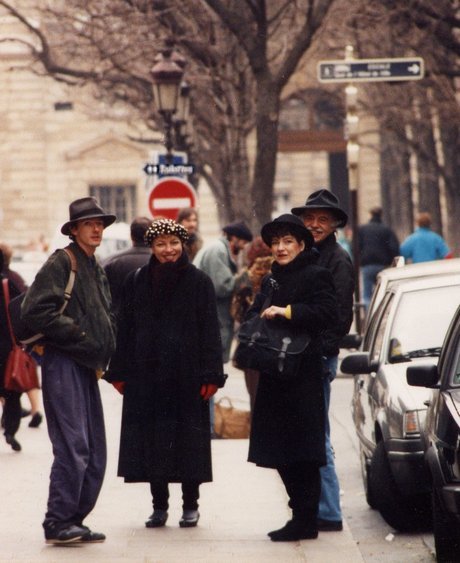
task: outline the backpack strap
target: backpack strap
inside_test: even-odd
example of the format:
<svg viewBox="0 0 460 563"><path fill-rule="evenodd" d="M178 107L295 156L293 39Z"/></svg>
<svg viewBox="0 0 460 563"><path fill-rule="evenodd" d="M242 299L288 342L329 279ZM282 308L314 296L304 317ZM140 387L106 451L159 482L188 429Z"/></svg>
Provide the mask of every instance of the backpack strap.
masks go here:
<svg viewBox="0 0 460 563"><path fill-rule="evenodd" d="M75 255L69 247L67 247L62 250L66 253L70 260L71 266L71 270L67 284L64 291L64 298L65 300L63 305L59 311L61 314L65 309L71 297L72 292L75 281L77 269L77 261Z"/></svg>

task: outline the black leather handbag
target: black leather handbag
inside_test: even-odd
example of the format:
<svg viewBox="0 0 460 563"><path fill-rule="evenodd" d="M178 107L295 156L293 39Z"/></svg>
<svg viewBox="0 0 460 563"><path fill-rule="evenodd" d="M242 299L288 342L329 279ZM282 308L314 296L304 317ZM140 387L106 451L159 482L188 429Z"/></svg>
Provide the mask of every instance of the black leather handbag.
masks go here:
<svg viewBox="0 0 460 563"><path fill-rule="evenodd" d="M238 343L233 360L236 366L241 369L253 369L269 375L281 377L292 377L297 375L302 361L302 357L311 341L311 337L304 331L292 327L287 319L279 318L268 320L256 315L241 324L237 335ZM269 305L272 296L268 296L262 308L262 312Z"/></svg>

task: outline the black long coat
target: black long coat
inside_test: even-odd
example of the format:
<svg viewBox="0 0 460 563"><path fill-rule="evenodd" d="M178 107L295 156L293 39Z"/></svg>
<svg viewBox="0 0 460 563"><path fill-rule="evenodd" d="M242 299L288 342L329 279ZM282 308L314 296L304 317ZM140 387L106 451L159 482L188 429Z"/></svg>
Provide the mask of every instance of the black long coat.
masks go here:
<svg viewBox="0 0 460 563"><path fill-rule="evenodd" d="M213 383L221 387L224 382L220 336L213 284L208 276L189 263L184 252L179 261L163 270L163 274L154 281L155 272L162 272L161 266L153 256L149 263L137 272L129 274L125 284L119 323L117 348L106 377L109 381L125 381L118 472L128 482L149 482L156 479L172 482L196 481L205 482L212 480L209 405L199 396L202 383Z"/></svg>
<svg viewBox="0 0 460 563"><path fill-rule="evenodd" d="M283 307L291 304L292 318L284 322L306 329L313 338L304 357L301 368L296 376L284 380L261 372L253 414L248 461L253 462L260 466L274 468L305 461L321 465L326 465L325 444L325 414L322 375L320 333L335 323L337 318L337 306L332 275L328 270L314 264L315 258L312 253L302 252L291 262L283 267L274 262L271 278L264 278L261 290L248 314L259 313L271 287L275 284L271 304ZM270 281L272 277L276 283Z"/></svg>

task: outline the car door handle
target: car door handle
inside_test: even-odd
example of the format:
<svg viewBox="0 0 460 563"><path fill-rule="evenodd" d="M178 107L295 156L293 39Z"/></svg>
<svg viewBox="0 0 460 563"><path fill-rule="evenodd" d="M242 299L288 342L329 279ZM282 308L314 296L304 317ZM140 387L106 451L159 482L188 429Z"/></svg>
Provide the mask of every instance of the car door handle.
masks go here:
<svg viewBox="0 0 460 563"><path fill-rule="evenodd" d="M360 379L358 382L358 386L360 390L361 389L364 387L364 379Z"/></svg>
<svg viewBox="0 0 460 563"><path fill-rule="evenodd" d="M428 407L431 405L431 401L429 400L427 400L423 402L424 405Z"/></svg>

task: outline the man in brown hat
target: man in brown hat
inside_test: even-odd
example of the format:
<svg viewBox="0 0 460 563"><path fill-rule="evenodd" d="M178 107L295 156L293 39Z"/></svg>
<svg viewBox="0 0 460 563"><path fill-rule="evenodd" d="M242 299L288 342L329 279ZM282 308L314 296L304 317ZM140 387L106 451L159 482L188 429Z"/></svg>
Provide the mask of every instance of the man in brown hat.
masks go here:
<svg viewBox="0 0 460 563"><path fill-rule="evenodd" d="M65 250L58 250L51 255L38 273L22 304L21 317L31 330L44 335L44 354L42 364L43 399L49 435L52 443L54 459L51 471L47 510L43 526L47 543L58 544L78 542L91 543L105 541L105 535L92 531L82 523L94 507L102 485L106 464L106 443L103 413L98 381L106 367L115 347L115 328L111 310L111 301L107 278L94 256L97 247L101 244L104 228L113 223L117 217L105 213L94 197L85 197L70 203L68 220L60 230L73 241L67 248L76 260L76 275L74 285L64 313L62 307L65 302L64 294L71 270L71 259Z"/></svg>
<svg viewBox="0 0 460 563"><path fill-rule="evenodd" d="M335 232L346 225L348 216L340 206L338 198L327 189L321 189L312 193L307 199L305 205L291 209L292 213L301 217L305 225L311 232L315 242L314 246L319 252L317 264L331 270L337 295L338 309L338 321L334 327L325 331L322 336L323 360L324 373L323 377L326 414L329 408L331 383L336 376L338 363L339 345L340 341L349 331L353 317L354 271L352 263L349 255L336 240ZM341 531L343 527L340 503L340 489L334 463L334 455L330 440L330 426L328 416L326 422L326 447L327 465L321 468L321 495L318 514L318 530L323 531Z"/></svg>

